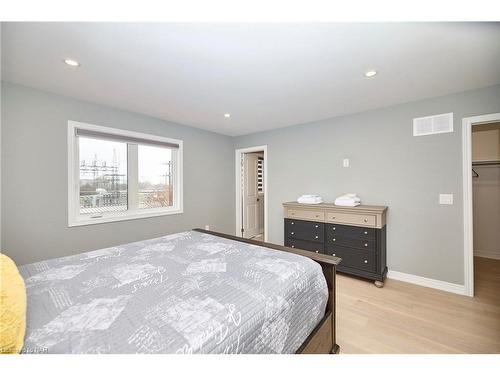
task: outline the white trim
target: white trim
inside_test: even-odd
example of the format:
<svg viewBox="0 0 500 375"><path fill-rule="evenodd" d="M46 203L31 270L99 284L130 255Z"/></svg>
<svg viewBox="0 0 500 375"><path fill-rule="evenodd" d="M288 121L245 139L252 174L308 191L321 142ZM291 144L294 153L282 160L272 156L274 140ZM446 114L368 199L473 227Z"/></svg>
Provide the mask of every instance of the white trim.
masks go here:
<svg viewBox="0 0 500 375"><path fill-rule="evenodd" d="M473 234L473 218L472 195L472 171L471 138L472 126L496 121L500 121L500 113L494 113L485 115L463 118L462 123L462 149L463 205L464 259L464 284L466 295L470 296L474 296L474 269Z"/></svg>
<svg viewBox="0 0 500 375"><path fill-rule="evenodd" d="M467 295L466 290L464 285L456 284L434 279L427 278L411 274L404 273L396 271L389 270L386 278L397 280L431 288L442 290L444 291L462 295Z"/></svg>
<svg viewBox="0 0 500 375"><path fill-rule="evenodd" d="M139 199L138 194L139 186L138 157L138 145L134 144L127 144L127 188L128 192L127 197L127 201L128 207L138 207L139 203Z"/></svg>
<svg viewBox="0 0 500 375"><path fill-rule="evenodd" d="M269 230L268 229L268 203L269 199L268 194L268 183L267 170L268 162L267 145L263 145L261 146L257 146L239 149L235 149L235 188L236 192L235 197L236 225L235 230L236 236L241 236L241 204L240 206L242 192L241 189L241 175L242 171L241 164L241 158L243 153L264 152L264 241L267 242Z"/></svg>
<svg viewBox="0 0 500 375"><path fill-rule="evenodd" d="M84 219L80 219L76 218L68 223L68 227L84 226L89 225L132 220L148 218L177 214L183 213L181 210L173 210L167 211L163 208L159 209L153 209L147 210L145 209L140 212L135 212L133 213L125 211L121 212L114 212L112 216L105 216L97 218Z"/></svg>
<svg viewBox="0 0 500 375"><path fill-rule="evenodd" d="M153 217L183 213L183 141L154 135L101 126L73 121L68 121L67 145L68 151L68 227L97 224L111 222L122 221ZM77 138L75 135L75 128L85 129L124 136L148 139L161 142L172 143L178 144L179 148L172 153L173 157L174 203L174 207L133 210L129 210L122 212L115 212L111 214L104 213L102 217L96 218L90 218L89 216L79 215L79 171L77 167L79 163L78 158L79 152ZM131 148L129 143L127 149L128 157Z"/></svg>

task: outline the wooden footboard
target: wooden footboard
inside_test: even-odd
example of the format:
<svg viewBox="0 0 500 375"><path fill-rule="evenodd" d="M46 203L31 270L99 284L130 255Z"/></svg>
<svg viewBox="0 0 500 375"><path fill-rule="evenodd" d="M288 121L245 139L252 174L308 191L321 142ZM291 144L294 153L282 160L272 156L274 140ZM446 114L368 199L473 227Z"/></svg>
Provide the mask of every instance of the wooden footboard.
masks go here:
<svg viewBox="0 0 500 375"><path fill-rule="evenodd" d="M195 231L205 233L240 242L252 244L276 250L288 252L307 257L315 261L320 264L328 286L329 295L327 305L325 316L323 318L315 328L297 351L298 354L335 354L339 352L339 347L336 342L336 301L335 297L336 291L336 266L341 262L340 258L331 256L269 243L242 238L235 236L196 228Z"/></svg>

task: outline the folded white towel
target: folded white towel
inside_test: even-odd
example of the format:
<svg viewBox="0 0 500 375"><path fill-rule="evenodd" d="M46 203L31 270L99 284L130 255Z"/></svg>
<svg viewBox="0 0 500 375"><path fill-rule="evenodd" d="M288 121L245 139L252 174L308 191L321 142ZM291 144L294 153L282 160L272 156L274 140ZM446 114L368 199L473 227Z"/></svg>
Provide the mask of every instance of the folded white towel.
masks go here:
<svg viewBox="0 0 500 375"><path fill-rule="evenodd" d="M340 206L344 206L353 207L357 206L361 204L360 202L344 200L337 200L339 199L335 200L335 205Z"/></svg>
<svg viewBox="0 0 500 375"><path fill-rule="evenodd" d="M361 200L357 195L356 193L349 193L338 197L335 201L335 205L344 206L348 206L352 207L360 205L361 201Z"/></svg>
<svg viewBox="0 0 500 375"><path fill-rule="evenodd" d="M298 198L297 201L298 203L307 204L318 204L323 202L322 198L316 199Z"/></svg>
<svg viewBox="0 0 500 375"><path fill-rule="evenodd" d="M349 193L345 194L337 198L356 198L357 196L357 194L355 193Z"/></svg>
<svg viewBox="0 0 500 375"><path fill-rule="evenodd" d="M318 204L323 202L322 197L318 195L312 194L305 194L307 195L303 195L297 199L298 204L299 203L306 204Z"/></svg>
<svg viewBox="0 0 500 375"><path fill-rule="evenodd" d="M355 202L361 202L361 199L358 197L355 198L337 198L336 201Z"/></svg>

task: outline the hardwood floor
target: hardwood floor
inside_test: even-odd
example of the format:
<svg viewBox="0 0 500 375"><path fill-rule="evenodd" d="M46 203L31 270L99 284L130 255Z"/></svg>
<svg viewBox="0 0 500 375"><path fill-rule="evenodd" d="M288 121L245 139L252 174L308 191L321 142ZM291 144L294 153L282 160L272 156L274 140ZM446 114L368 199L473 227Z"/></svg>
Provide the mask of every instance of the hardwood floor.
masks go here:
<svg viewBox="0 0 500 375"><path fill-rule="evenodd" d="M262 233L263 234L259 234L251 238L253 240L260 241L264 241L264 234Z"/></svg>
<svg viewBox="0 0 500 375"><path fill-rule="evenodd" d="M389 279L382 289L377 288L370 282L342 275L337 276L337 340L342 353L500 353L500 260L475 257L475 297L471 298Z"/></svg>

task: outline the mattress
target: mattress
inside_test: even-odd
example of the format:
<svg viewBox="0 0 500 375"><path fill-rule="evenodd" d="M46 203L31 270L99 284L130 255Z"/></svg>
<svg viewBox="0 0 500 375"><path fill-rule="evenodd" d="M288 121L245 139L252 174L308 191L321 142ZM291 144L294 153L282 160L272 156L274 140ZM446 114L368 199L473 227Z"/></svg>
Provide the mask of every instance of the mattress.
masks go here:
<svg viewBox="0 0 500 375"><path fill-rule="evenodd" d="M328 296L327 286L320 265L308 258L297 255L194 231L188 231L162 237L40 262L19 267L25 280L28 298L27 323L24 352L29 353L295 353L324 315Z"/></svg>

